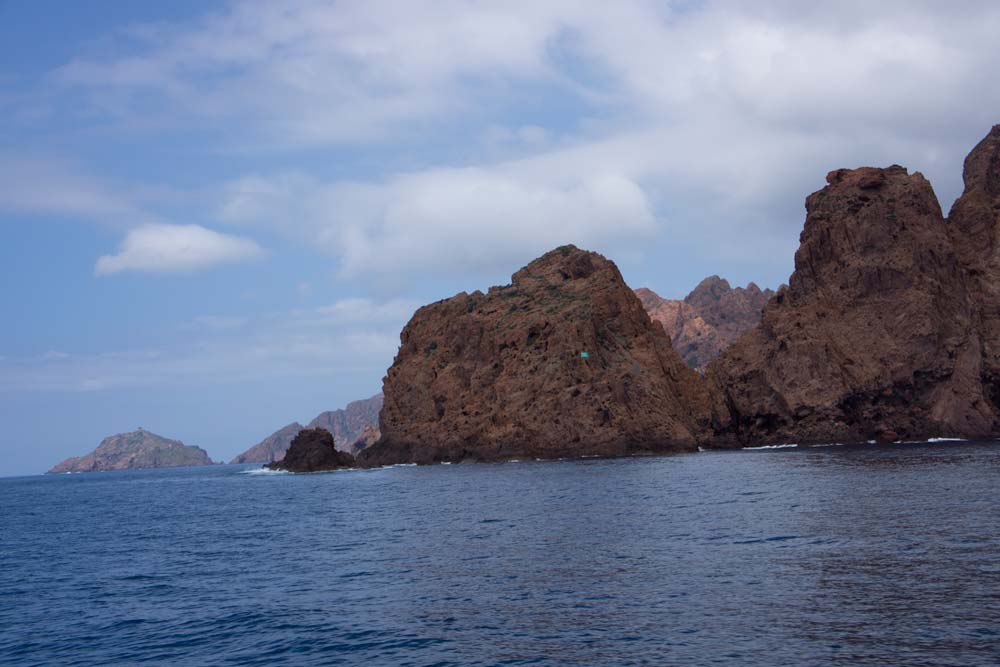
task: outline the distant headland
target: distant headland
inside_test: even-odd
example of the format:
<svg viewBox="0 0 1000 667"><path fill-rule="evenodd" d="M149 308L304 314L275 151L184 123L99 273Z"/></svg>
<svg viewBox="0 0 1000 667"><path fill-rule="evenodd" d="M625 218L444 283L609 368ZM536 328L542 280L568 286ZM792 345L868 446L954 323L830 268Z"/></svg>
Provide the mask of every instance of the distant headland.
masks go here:
<svg viewBox="0 0 1000 667"><path fill-rule="evenodd" d="M135 431L113 435L104 439L95 450L83 456L66 459L47 472L52 473L79 472L211 465L213 462L205 451L199 447L186 445L180 441L166 438L150 432L140 427Z"/></svg>

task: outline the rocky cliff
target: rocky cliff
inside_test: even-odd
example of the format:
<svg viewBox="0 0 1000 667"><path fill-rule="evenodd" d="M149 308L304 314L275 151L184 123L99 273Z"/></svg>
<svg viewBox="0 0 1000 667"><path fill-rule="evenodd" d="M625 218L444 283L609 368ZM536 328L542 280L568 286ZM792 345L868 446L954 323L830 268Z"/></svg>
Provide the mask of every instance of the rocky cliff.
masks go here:
<svg viewBox="0 0 1000 667"><path fill-rule="evenodd" d="M983 319L979 313L968 259L953 240L967 234L946 224L931 186L921 174L896 166L833 171L827 176L828 186L806 198L807 215L788 288L781 289L765 308L760 326L747 334L708 367L715 402L715 426L721 438L739 442L812 441L849 441L944 435L982 435L996 432L997 414L983 381ZM984 265L984 282L995 281L998 274ZM968 226L984 229L990 225L978 218Z"/></svg>
<svg viewBox="0 0 1000 667"><path fill-rule="evenodd" d="M976 326L981 347L980 361L972 364L971 372L978 372L991 411L995 411L1000 404L1000 125L996 125L966 158L963 172L964 192L951 209L948 219L949 233L957 253L969 275L969 287L977 318Z"/></svg>
<svg viewBox="0 0 1000 667"><path fill-rule="evenodd" d="M204 450L198 447L185 445L181 441L168 439L140 428L136 431L110 436L104 439L94 451L86 455L67 459L47 471L52 473L96 471L210 465L212 461Z"/></svg>
<svg viewBox="0 0 1000 667"><path fill-rule="evenodd" d="M401 347L384 381L385 402L381 415L381 440L358 455L364 465L412 461L420 462L599 455L693 450L706 432L708 398L696 374L676 354L661 326L653 323L613 263L598 254L563 245L516 272L510 285L457 296L420 308L401 333Z"/></svg>
<svg viewBox="0 0 1000 667"><path fill-rule="evenodd" d="M296 435L282 460L269 463L264 467L275 470L286 470L292 472L319 472L353 467L355 463L354 456L336 449L333 437L326 429L318 428L310 428L303 430Z"/></svg>
<svg viewBox="0 0 1000 667"><path fill-rule="evenodd" d="M296 421L283 427L235 458L230 461L231 464L258 463L268 463L281 460L284 456L292 441L304 427Z"/></svg>
<svg viewBox="0 0 1000 667"><path fill-rule="evenodd" d="M762 290L752 282L745 287L732 288L728 282L718 276L712 276L702 281L684 300L664 299L647 287L634 290L651 318L662 325L671 339L673 347L690 367L701 370L742 335L760 322L762 309L774 294L771 289Z"/></svg>

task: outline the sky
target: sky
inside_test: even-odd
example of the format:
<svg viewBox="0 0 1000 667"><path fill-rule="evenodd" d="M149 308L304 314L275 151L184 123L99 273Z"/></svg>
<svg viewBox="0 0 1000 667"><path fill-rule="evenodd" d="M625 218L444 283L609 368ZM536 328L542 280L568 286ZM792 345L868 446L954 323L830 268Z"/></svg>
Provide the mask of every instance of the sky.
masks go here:
<svg viewBox="0 0 1000 667"><path fill-rule="evenodd" d="M680 298L708 274L773 288L788 280L804 217L803 202L833 168L901 164L930 178L945 212L961 191L961 160L1000 118L1000 4L992 2L661 2L309 1L136 3L128 0L0 0L0 314L0 475L40 474L65 457L87 453L106 436L140 427L205 448L214 459L229 459L280 427L378 392L407 318L423 303L509 281L509 275L541 253L568 242L615 259L629 285Z"/></svg>

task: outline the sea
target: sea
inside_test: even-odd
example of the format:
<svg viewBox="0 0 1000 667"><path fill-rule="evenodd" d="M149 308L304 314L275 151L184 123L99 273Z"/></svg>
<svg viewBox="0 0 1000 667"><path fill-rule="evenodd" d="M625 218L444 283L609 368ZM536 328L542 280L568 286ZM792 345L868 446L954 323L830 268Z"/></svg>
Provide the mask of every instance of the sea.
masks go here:
<svg viewBox="0 0 1000 667"><path fill-rule="evenodd" d="M191 665L584 666L598 665L879 666L1000 665L1000 442L933 442L878 445L773 448L657 457L417 466L300 475L263 472L255 465L0 478L0 665L25 666Z"/></svg>

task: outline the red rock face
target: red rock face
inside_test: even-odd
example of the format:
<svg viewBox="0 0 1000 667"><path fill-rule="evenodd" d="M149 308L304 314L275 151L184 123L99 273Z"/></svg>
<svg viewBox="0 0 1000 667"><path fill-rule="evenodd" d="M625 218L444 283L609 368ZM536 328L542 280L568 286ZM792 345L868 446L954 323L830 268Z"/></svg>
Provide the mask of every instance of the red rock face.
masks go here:
<svg viewBox="0 0 1000 667"><path fill-rule="evenodd" d="M625 284L614 264L601 256L566 245L539 258L515 274L510 285L471 294L464 293L419 309L401 333L401 348L384 381L385 404L381 414L381 440L358 455L365 465L410 461L420 462L623 454L694 449L706 432L708 399L697 375L675 354L661 326L652 323L638 299Z"/></svg>
<svg viewBox="0 0 1000 667"><path fill-rule="evenodd" d="M884 169L866 168L830 172L827 186L806 199L807 217L789 286L780 290L765 308L761 325L742 338L708 368L715 402L716 427L721 438L745 442L847 441L942 435L981 435L996 431L997 414L985 395L979 372L982 349L977 311L965 265L955 247L930 185L923 176L895 166Z"/></svg>
<svg viewBox="0 0 1000 667"><path fill-rule="evenodd" d="M966 158L963 173L965 185L963 194L955 203L948 217L949 232L957 252L968 271L970 286L978 317L977 327L981 343L981 364L978 370L992 409L996 410L1000 402L1000 125L996 125Z"/></svg>
<svg viewBox="0 0 1000 667"><path fill-rule="evenodd" d="M712 360L737 340L742 334L756 326L760 321L763 307L774 293L771 289L762 290L752 282L745 288L732 288L727 281L714 275L702 281L683 301L664 299L647 288L638 288L635 292L652 319L662 325L671 339L673 347L689 366L700 371Z"/></svg>

